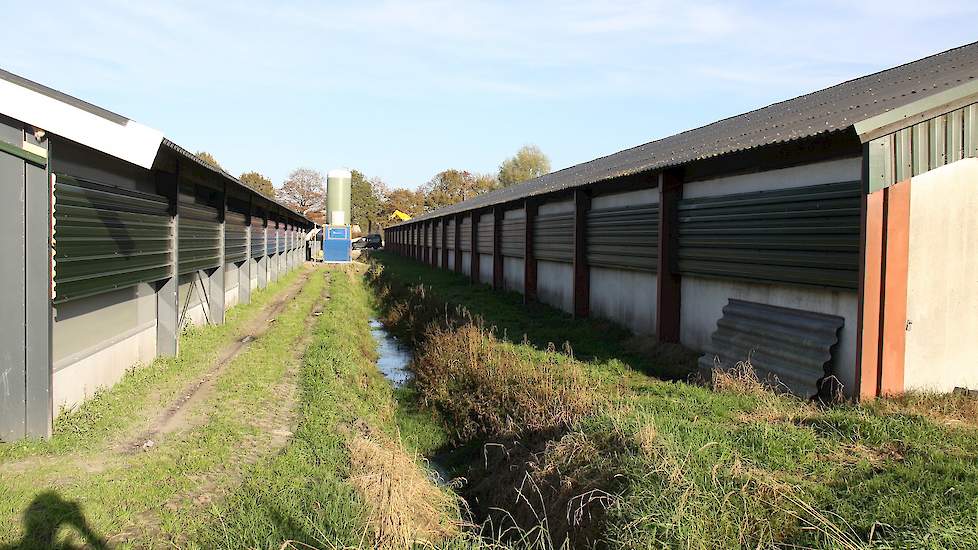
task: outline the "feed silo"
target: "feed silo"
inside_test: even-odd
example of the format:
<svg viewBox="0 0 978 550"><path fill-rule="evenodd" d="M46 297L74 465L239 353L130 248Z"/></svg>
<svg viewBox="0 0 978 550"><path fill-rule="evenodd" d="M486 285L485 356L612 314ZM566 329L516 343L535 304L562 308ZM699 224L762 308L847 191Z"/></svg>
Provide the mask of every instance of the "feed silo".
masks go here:
<svg viewBox="0 0 978 550"><path fill-rule="evenodd" d="M324 232L323 241L323 256L325 262L349 262L351 258L351 208L352 176L350 171L346 169L334 169L327 172L326 193L326 217L327 225Z"/></svg>

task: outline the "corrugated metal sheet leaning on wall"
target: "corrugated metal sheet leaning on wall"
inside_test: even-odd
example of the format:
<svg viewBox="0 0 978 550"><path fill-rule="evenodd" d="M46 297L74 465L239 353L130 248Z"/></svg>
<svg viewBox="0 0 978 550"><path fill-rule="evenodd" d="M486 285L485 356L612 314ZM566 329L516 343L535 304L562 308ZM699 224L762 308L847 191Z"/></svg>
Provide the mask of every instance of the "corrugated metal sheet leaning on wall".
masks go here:
<svg viewBox="0 0 978 550"><path fill-rule="evenodd" d="M10 261L3 274L5 315L0 323L3 349L8 351L0 377L0 441L50 434L52 420L59 410L76 406L100 388L114 384L130 367L151 362L156 356L176 354L181 328L190 323L221 323L226 309L250 299L250 289L264 287L270 278L261 268L277 273L300 265L298 229L312 226L303 216L253 191L228 174L204 163L157 132L105 110L0 70L0 178L4 182L7 231L3 252ZM280 238L283 262L272 268L267 255L279 249L264 246L269 219L291 227L291 241Z"/></svg>
<svg viewBox="0 0 978 550"><path fill-rule="evenodd" d="M978 198L977 186L963 185L978 153L978 42L611 155L425 214L386 230L396 238L426 224L452 218L462 229L458 245L464 258L451 267L481 281L523 292L525 300L540 300L578 316L603 316L664 342L679 342L698 351L706 349L727 304L747 303L745 312L774 307L798 312L792 323L811 313L842 322L835 334L811 349L802 341L791 343L812 356L791 382L796 391L812 391L820 375L834 377L848 397L860 399L922 387L946 389L978 386L978 372L953 363L963 352L960 343L978 337L972 323L952 327L950 305L933 308L951 298L950 286L922 276L927 228L946 227L931 200L942 189L953 190L958 200L948 200L965 231L943 240L957 244L940 255L968 305L978 293L978 268L968 258L978 257L978 240L964 208ZM948 364L923 372L924 334L951 333L940 352ZM479 241L477 259L470 258L471 238L484 239L483 222L502 228L491 253ZM472 269L495 258L503 258L502 282ZM921 311L930 324L915 334L911 311ZM911 179L934 182L938 171L947 175L924 190L910 186ZM517 276L509 258L522 258L522 281ZM518 238L514 212L522 212L523 240ZM411 256L410 248L395 246L394 251ZM479 231L469 231L472 218L478 219Z"/></svg>

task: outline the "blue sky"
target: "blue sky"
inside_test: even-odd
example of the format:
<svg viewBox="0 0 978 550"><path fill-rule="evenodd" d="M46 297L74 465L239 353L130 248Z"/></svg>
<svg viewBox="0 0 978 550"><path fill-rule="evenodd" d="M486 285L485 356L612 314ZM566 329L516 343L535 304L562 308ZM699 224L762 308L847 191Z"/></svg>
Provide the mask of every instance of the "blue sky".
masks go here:
<svg viewBox="0 0 978 550"><path fill-rule="evenodd" d="M892 0L792 2L619 1L469 2L462 1L356 2L248 1L224 2L91 0L84 2L19 2L5 5L4 47L0 51L0 66L159 129L186 149L210 151L232 174L255 169L270 176L278 187L291 169L302 166L324 170L345 165L381 178L391 186L416 187L441 169L456 168L489 173L524 143L538 144L550 157L555 170L973 41L978 3Z"/></svg>

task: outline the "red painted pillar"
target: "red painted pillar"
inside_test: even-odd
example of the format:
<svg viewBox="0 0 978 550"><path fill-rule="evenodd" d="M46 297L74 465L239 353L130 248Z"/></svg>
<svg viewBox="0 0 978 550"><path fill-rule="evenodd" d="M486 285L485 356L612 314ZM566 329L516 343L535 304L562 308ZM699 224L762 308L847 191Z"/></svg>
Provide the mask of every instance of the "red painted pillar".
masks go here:
<svg viewBox="0 0 978 550"><path fill-rule="evenodd" d="M470 280L475 283L479 283L479 266L478 237L478 224L481 213L477 210L470 211L471 221L470 225L471 235L470 270Z"/></svg>
<svg viewBox="0 0 978 550"><path fill-rule="evenodd" d="M573 277L573 306L574 316L578 318L585 318L589 316L589 268L586 258L586 241L587 213L590 208L591 197L588 189L575 189L574 194L574 222Z"/></svg>
<svg viewBox="0 0 978 550"><path fill-rule="evenodd" d="M503 258L501 250L502 240L502 225L505 213L501 205L498 205L493 208L493 288L498 290L504 288L504 269Z"/></svg>
<svg viewBox="0 0 978 550"><path fill-rule="evenodd" d="M674 172L665 172L658 175L659 200L659 224L657 278L657 288L656 335L660 342L678 343L680 339L681 281L678 269L678 203L682 196L682 178Z"/></svg>
<svg viewBox="0 0 978 550"><path fill-rule="evenodd" d="M535 258L534 243L534 231L535 219L537 214L538 204L534 199L525 199L524 203L525 217L524 242L524 303L528 303L536 300L537 294L537 263Z"/></svg>

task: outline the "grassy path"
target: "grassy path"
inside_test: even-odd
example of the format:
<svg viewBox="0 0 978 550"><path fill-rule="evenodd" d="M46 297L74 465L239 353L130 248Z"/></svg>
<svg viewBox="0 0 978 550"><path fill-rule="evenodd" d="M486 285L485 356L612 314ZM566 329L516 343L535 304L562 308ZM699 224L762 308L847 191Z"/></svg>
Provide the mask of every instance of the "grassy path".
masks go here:
<svg viewBox="0 0 978 550"><path fill-rule="evenodd" d="M0 518L0 541L13 543L23 536L23 548L46 548L55 540L79 541L81 522L104 541L116 547L155 547L178 541L207 523L208 517L203 512L252 463L286 441L291 425L295 378L309 315L321 298L325 283L321 271L306 280L308 272L299 270L254 296L251 304L229 311L226 325L197 328L183 338L179 357L163 359L129 374L123 381L57 422L55 436L49 442L30 442L0 447ZM158 413L180 400L209 373L214 373L207 394L182 410L187 419L165 434L151 431ZM289 299L267 332L229 356L225 351L254 329L250 324L280 298L289 296L290 290L299 292ZM145 451L135 451L126 443L148 432L160 439ZM51 530L60 523L76 526L60 534ZM229 360L215 374L215 365L220 365L223 353ZM23 527L32 522L35 531L25 535Z"/></svg>
<svg viewBox="0 0 978 550"><path fill-rule="evenodd" d="M367 322L371 314L370 297L359 270L334 268L330 272L330 299L316 324L300 373L300 399L295 434L283 452L256 464L239 488L214 510L215 520L196 542L200 548L279 548L290 540L298 548L371 548L379 546L403 547L406 541L435 541L451 535L458 514L450 493L434 486L424 469L399 443L402 438L416 440L424 437L405 425L404 432L398 429L397 406L391 385L375 368L376 350Z"/></svg>

